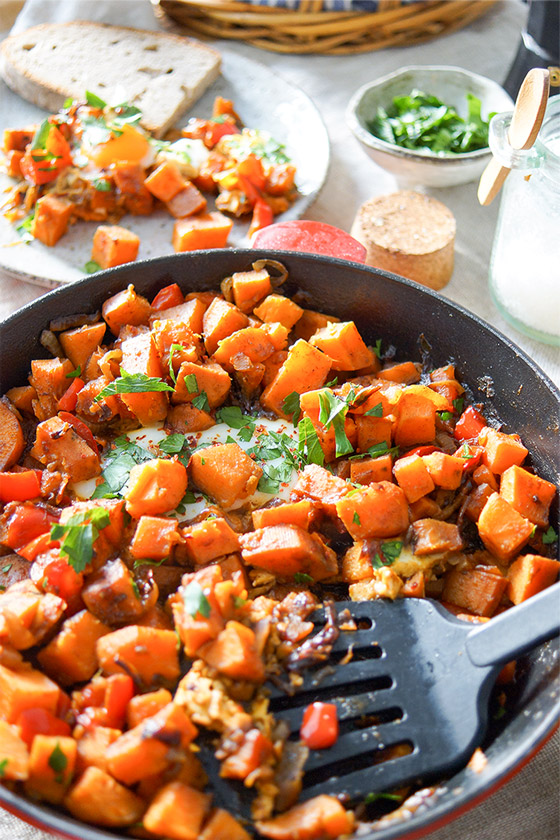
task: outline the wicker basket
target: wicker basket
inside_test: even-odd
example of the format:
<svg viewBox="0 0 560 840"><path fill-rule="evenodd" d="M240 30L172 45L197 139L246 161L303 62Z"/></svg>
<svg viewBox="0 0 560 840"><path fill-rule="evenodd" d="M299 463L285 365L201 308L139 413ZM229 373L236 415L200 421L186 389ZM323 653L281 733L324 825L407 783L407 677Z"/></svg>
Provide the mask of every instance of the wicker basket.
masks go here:
<svg viewBox="0 0 560 840"><path fill-rule="evenodd" d="M376 11L324 11L322 0L300 0L296 9L269 5L259 5L241 0L151 0L160 21L169 23L171 19L196 35L215 39L224 38L241 40L258 47L282 53L335 54L357 53L393 46L407 46L431 39L463 27L490 9L497 0L423 0L404 4L399 0L378 0Z"/></svg>

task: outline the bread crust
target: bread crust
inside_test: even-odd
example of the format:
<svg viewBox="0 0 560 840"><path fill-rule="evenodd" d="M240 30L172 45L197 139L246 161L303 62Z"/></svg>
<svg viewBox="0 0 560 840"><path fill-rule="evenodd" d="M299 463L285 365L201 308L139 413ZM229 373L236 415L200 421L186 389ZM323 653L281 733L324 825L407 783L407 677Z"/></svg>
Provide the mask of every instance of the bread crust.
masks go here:
<svg viewBox="0 0 560 840"><path fill-rule="evenodd" d="M221 57L218 51L194 39L172 34L86 21L75 21L68 23L40 24L4 40L0 46L0 73L9 87L25 99L51 112L57 111L68 96L83 101L87 89L104 98L110 96L112 87L125 86L127 102L137 106L143 113L141 124L157 137L162 136L201 95L220 74Z"/></svg>

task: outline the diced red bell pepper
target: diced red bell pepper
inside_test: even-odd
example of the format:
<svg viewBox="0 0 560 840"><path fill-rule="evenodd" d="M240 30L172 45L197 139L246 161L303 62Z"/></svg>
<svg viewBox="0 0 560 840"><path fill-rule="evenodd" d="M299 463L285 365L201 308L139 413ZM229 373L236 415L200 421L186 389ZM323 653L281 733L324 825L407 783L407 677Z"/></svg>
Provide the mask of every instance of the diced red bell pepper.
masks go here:
<svg viewBox="0 0 560 840"><path fill-rule="evenodd" d="M71 728L69 724L54 715L46 709L38 707L25 709L21 712L17 720L17 725L20 731L20 737L30 748L34 738L38 734L58 736L71 736Z"/></svg>
<svg viewBox="0 0 560 840"><path fill-rule="evenodd" d="M254 206L252 219L248 233L250 239L255 233L271 224L274 218L274 214L270 206L263 199L258 198Z"/></svg>
<svg viewBox="0 0 560 840"><path fill-rule="evenodd" d="M41 495L41 470L33 470L31 469L18 472L0 472L0 501L4 503L12 501L23 501L36 498Z"/></svg>
<svg viewBox="0 0 560 840"><path fill-rule="evenodd" d="M72 164L72 159L70 146L57 126L51 125L50 129L45 142L45 148L33 148L29 146L26 150L20 162L20 169L25 179L32 184L39 185L48 183L56 179L62 170Z"/></svg>
<svg viewBox="0 0 560 840"><path fill-rule="evenodd" d="M4 544L16 551L25 546L32 540L50 531L51 525L58 520L43 508L30 503L17 506L9 516L4 540Z"/></svg>
<svg viewBox="0 0 560 840"><path fill-rule="evenodd" d="M79 391L84 387L85 383L81 378L75 377L70 385L58 402L58 410L72 412L75 408Z"/></svg>
<svg viewBox="0 0 560 840"><path fill-rule="evenodd" d="M464 443L455 453L456 456L464 459L463 471L464 473L473 471L481 462L483 452L483 448L475 445Z"/></svg>
<svg viewBox="0 0 560 840"><path fill-rule="evenodd" d="M309 705L305 710L299 736L310 749L325 749L334 745L338 738L338 725L337 708L335 704L317 701Z"/></svg>
<svg viewBox="0 0 560 840"><path fill-rule="evenodd" d="M152 302L151 306L154 311L159 311L182 304L184 301L184 296L178 284L174 283L164 287L157 293Z"/></svg>
<svg viewBox="0 0 560 840"><path fill-rule="evenodd" d="M417 455L422 456L431 454L434 452L438 452L442 450L434 445L423 445L414 448L406 452L406 456Z"/></svg>
<svg viewBox="0 0 560 840"><path fill-rule="evenodd" d="M239 133L239 129L234 121L226 118L220 121L210 120L208 121L204 137L204 142L207 148L213 148L223 136Z"/></svg>
<svg viewBox="0 0 560 840"><path fill-rule="evenodd" d="M472 406L468 406L462 413L455 426L453 434L456 439L462 441L476 438L480 432L487 424L486 420L480 411Z"/></svg>
<svg viewBox="0 0 560 840"><path fill-rule="evenodd" d="M236 167L238 174L247 178L248 178L257 190L262 191L266 185L266 179L261 160L254 155L248 155L247 157L238 162Z"/></svg>
<svg viewBox="0 0 560 840"><path fill-rule="evenodd" d="M57 595L63 599L69 606L67 613L72 614L75 610L72 608L81 606L80 594L83 587L84 577L82 573L76 572L72 566L62 557L55 557L43 567L43 577L44 589Z"/></svg>
<svg viewBox="0 0 560 840"><path fill-rule="evenodd" d="M123 730L126 717L126 712L128 704L135 693L135 688L133 680L129 675L121 674L117 674L107 678L104 700L103 704L107 714L107 726Z"/></svg>
<svg viewBox="0 0 560 840"><path fill-rule="evenodd" d="M30 562L33 562L39 555L48 551L53 548L56 548L60 545L59 541L51 541L50 533L48 532L39 536L32 540L26 545L18 550L18 554Z"/></svg>
<svg viewBox="0 0 560 840"><path fill-rule="evenodd" d="M91 431L85 423L77 417L67 411L59 411L58 416L63 420L73 426L75 430L93 450L97 454L99 453L99 449Z"/></svg>

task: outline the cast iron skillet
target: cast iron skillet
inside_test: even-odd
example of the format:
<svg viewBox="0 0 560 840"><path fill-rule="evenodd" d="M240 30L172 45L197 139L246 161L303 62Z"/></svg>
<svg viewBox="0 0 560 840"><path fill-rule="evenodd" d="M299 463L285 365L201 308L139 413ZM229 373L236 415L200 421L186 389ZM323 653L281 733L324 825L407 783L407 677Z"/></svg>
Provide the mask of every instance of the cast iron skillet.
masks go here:
<svg viewBox="0 0 560 840"><path fill-rule="evenodd" d="M252 250L214 250L164 257L108 270L50 293L15 313L1 325L0 364L0 392L26 382L31 358L48 356L38 342L40 333L54 317L99 309L106 298L132 282L138 292L151 299L160 287L176 281L186 292L216 288L221 280L233 272L248 269L256 258L280 259L290 272L286 294L300 290L306 306L353 320L369 343L381 338L383 348L395 344L398 358L420 360L429 345L430 362L436 367L452 360L462 383L467 385L475 401L484 403L486 415L500 418L506 431L517 432L531 452L531 463L542 477L557 483L560 475L558 429L560 391L522 351L482 321L436 294L397 276L349 262L312 255ZM459 815L493 791L525 763L555 730L560 710L558 645L548 642L525 659L506 714L493 724L483 747L489 763L481 774L464 769L439 788L436 794L406 822L400 821L365 836L361 840L390 840L419 837ZM27 801L0 785L0 803L23 819L66 837L95 840L118 837L113 833L82 824L54 809Z"/></svg>

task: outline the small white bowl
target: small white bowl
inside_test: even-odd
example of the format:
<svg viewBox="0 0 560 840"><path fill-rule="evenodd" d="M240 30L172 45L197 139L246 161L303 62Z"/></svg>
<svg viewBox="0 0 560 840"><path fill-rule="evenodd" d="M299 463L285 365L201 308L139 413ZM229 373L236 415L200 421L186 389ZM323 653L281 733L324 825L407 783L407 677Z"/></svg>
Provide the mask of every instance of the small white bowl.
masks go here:
<svg viewBox="0 0 560 840"><path fill-rule="evenodd" d="M486 148L459 154L435 154L428 150L411 150L389 143L374 136L367 128L367 122L373 119L379 106L389 108L395 96L409 94L414 88L435 96L447 105L454 106L460 116L466 117L468 108L466 94L471 93L480 99L482 117L487 120L490 113L513 110L513 100L500 85L489 79L458 67L426 66L408 66L362 86L352 97L346 110L346 122L368 155L380 166L394 175L401 186L421 185L435 187L448 187L477 180L491 157L490 148Z"/></svg>

